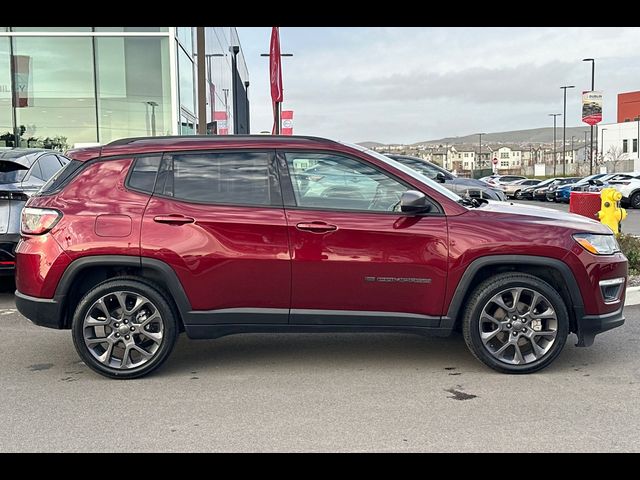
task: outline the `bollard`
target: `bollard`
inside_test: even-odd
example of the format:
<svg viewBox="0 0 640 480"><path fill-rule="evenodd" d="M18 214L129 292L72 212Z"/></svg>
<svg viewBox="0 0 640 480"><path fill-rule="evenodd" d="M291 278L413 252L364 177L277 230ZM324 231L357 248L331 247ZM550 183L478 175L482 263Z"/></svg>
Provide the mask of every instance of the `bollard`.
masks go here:
<svg viewBox="0 0 640 480"><path fill-rule="evenodd" d="M600 222L607 226L617 235L621 232L621 222L626 218L627 214L625 209L619 207L619 203L622 198L622 194L614 188L605 188L600 192L601 200L601 210L596 213L596 217L600 220Z"/></svg>

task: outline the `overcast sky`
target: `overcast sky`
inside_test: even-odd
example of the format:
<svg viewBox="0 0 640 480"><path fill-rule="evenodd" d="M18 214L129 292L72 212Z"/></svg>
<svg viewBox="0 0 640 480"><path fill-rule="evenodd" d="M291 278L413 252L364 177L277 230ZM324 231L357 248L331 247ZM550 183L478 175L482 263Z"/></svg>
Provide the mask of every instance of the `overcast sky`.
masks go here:
<svg viewBox="0 0 640 480"><path fill-rule="evenodd" d="M443 137L553 126L549 113L562 113L563 101L561 85L576 85L575 89L567 91L567 126L585 125L580 122L580 92L590 88L591 64L580 60L586 57L596 58L596 89L604 92L603 122L616 122L617 93L640 90L640 28L461 28L446 27L438 28L358 28L280 27L282 52L295 54L283 59L284 109L294 109L294 134L323 136L352 142L371 141L409 143ZM253 133L271 129L272 119L267 58L259 55L268 52L271 27L237 27L250 74L251 126Z"/></svg>

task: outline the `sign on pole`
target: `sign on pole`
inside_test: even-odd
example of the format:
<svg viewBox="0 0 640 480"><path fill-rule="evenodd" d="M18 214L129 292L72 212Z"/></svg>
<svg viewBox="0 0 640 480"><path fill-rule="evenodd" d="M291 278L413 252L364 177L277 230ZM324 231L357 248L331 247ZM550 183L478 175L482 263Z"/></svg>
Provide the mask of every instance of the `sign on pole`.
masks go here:
<svg viewBox="0 0 640 480"><path fill-rule="evenodd" d="M601 91L583 91L582 96L582 120L583 122L592 126L602 121L602 113L603 95Z"/></svg>
<svg viewBox="0 0 640 480"><path fill-rule="evenodd" d="M282 110L282 135L293 135L293 114L294 114L293 110Z"/></svg>

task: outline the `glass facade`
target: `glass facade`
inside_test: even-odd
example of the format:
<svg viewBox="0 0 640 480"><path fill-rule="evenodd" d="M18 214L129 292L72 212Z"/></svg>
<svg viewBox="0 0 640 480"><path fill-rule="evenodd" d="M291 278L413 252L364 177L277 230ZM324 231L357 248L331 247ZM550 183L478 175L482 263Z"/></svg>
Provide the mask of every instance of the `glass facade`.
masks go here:
<svg viewBox="0 0 640 480"><path fill-rule="evenodd" d="M194 27L0 27L0 147L25 146L54 148L60 150L88 144L104 144L123 137L183 134L195 134L198 123L197 98L197 52ZM248 131L248 100L245 82L248 76L241 49L235 54L229 49L235 45L240 46L235 27L207 27L205 31L206 47L206 92L199 92L206 97L207 130L209 134L243 133Z"/></svg>

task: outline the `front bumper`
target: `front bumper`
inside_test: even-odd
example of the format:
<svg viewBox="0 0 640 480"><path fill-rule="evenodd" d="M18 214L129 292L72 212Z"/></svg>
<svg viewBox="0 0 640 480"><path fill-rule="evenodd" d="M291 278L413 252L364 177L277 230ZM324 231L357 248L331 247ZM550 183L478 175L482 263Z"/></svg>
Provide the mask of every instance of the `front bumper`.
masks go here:
<svg viewBox="0 0 640 480"><path fill-rule="evenodd" d="M46 299L29 296L15 290L15 301L18 311L24 316L37 325L49 328L59 329L63 329L62 302L58 299Z"/></svg>
<svg viewBox="0 0 640 480"><path fill-rule="evenodd" d="M577 332L578 338L577 347L587 347L592 345L596 335L620 326L624 324L625 320L623 312L624 305L617 310L606 314L596 315L583 315L577 319Z"/></svg>

